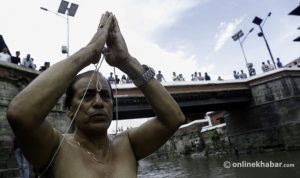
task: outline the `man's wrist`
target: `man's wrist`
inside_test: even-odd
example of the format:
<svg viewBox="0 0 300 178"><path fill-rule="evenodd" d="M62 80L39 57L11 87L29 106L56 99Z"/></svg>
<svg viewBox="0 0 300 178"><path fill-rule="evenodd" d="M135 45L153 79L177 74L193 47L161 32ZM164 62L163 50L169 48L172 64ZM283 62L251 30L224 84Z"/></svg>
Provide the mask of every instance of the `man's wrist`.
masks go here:
<svg viewBox="0 0 300 178"><path fill-rule="evenodd" d="M136 79L143 75L146 72L142 65L138 62L138 60L133 57L130 56L127 61L122 64L123 65L118 66L118 68L128 75L131 79Z"/></svg>
<svg viewBox="0 0 300 178"><path fill-rule="evenodd" d="M93 62L93 57L94 59L96 55L97 57L98 51L94 48L92 47L94 46L88 46L81 48L79 51L74 54L75 60L79 61L78 62L83 64L84 66L85 67L89 65Z"/></svg>
<svg viewBox="0 0 300 178"><path fill-rule="evenodd" d="M146 72L140 77L136 79L133 79L133 82L137 87L141 87L145 85L150 80L153 78L154 78L155 74L155 72L153 68L146 65L142 65Z"/></svg>

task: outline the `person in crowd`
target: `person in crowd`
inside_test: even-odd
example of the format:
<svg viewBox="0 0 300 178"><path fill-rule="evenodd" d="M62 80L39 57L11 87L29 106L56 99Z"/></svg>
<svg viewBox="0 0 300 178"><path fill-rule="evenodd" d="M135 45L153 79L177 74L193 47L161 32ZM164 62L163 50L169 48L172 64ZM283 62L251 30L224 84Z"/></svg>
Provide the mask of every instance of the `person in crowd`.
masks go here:
<svg viewBox="0 0 300 178"><path fill-rule="evenodd" d="M268 72L269 70L268 64L267 66L264 61L263 63L262 61L262 67L261 68L263 72Z"/></svg>
<svg viewBox="0 0 300 178"><path fill-rule="evenodd" d="M278 68L282 68L283 66L282 61L281 63L280 58L277 58L277 66Z"/></svg>
<svg viewBox="0 0 300 178"><path fill-rule="evenodd" d="M154 69L146 65L141 65L139 61L129 53L116 18L112 13L107 12L102 15L98 29L88 45L66 59L53 65L42 73L18 94L10 103L7 110L7 118L16 136L20 141L20 146L25 156L32 165L39 168L40 177L67 178L104 177L122 178L127 177L137 177L138 161L151 154L164 144L177 130L185 121L185 117L177 103L162 85L154 78L155 74ZM128 75L145 96L156 116L138 127L127 130L113 137L108 135L107 131L111 123L113 115L113 97L110 84L100 72L90 71L75 75L88 65L98 63L102 54L109 65L117 68ZM66 113L70 118L74 118L75 132L71 134L62 134L51 126L46 117L66 90L66 96L65 105Z"/></svg>
<svg viewBox="0 0 300 178"><path fill-rule="evenodd" d="M39 70L39 71L43 71L48 69L50 66L50 62L44 62L44 66L41 66Z"/></svg>
<svg viewBox="0 0 300 178"><path fill-rule="evenodd" d="M124 84L126 84L127 83L126 78L125 74L124 76L123 74L121 78L121 83Z"/></svg>
<svg viewBox="0 0 300 178"><path fill-rule="evenodd" d="M185 79L182 74L179 74L178 77L178 81L185 81Z"/></svg>
<svg viewBox="0 0 300 178"><path fill-rule="evenodd" d="M197 72L194 72L194 77L196 82L198 79L198 77Z"/></svg>
<svg viewBox="0 0 300 178"><path fill-rule="evenodd" d="M110 77L109 75L108 80L110 84L114 84L116 81L114 77L113 78L113 74L114 73L110 72Z"/></svg>
<svg viewBox="0 0 300 178"><path fill-rule="evenodd" d="M271 64L270 60L267 60L267 62L268 70L271 71L269 70L274 70L275 68L273 64Z"/></svg>
<svg viewBox="0 0 300 178"><path fill-rule="evenodd" d="M220 77L222 76L218 76L218 80L217 78L218 81L222 81L224 80Z"/></svg>
<svg viewBox="0 0 300 178"><path fill-rule="evenodd" d="M127 75L126 82L127 83L133 83L132 79Z"/></svg>
<svg viewBox="0 0 300 178"><path fill-rule="evenodd" d="M11 56L8 52L8 48L7 47L3 47L2 52L0 52L0 61L11 62Z"/></svg>
<svg viewBox="0 0 300 178"><path fill-rule="evenodd" d="M120 83L120 78L119 80L118 75L115 75L115 80L117 85L118 84Z"/></svg>
<svg viewBox="0 0 300 178"><path fill-rule="evenodd" d="M36 67L36 66L33 62L33 57L32 59L30 54L27 54L26 58L23 58L22 63L21 65L27 68L35 69Z"/></svg>
<svg viewBox="0 0 300 178"><path fill-rule="evenodd" d="M164 80L165 83L166 81L160 70L159 69L157 76L156 74L156 79L160 82L162 82Z"/></svg>
<svg viewBox="0 0 300 178"><path fill-rule="evenodd" d="M297 61L294 61L292 66L289 67L292 68L300 68L300 64L297 63Z"/></svg>
<svg viewBox="0 0 300 178"><path fill-rule="evenodd" d="M178 76L177 77L176 72L173 72L172 80L175 81L179 81Z"/></svg>
<svg viewBox="0 0 300 178"><path fill-rule="evenodd" d="M32 62L32 69L36 70L34 69L36 69L36 64L34 64L34 58L31 58Z"/></svg>
<svg viewBox="0 0 300 178"><path fill-rule="evenodd" d="M249 76L255 76L256 75L256 71L254 67L253 68L253 63L247 63L248 70L249 72Z"/></svg>
<svg viewBox="0 0 300 178"><path fill-rule="evenodd" d="M203 81L204 79L204 77L202 77L201 72L198 72L198 79L199 81Z"/></svg>
<svg viewBox="0 0 300 178"><path fill-rule="evenodd" d="M17 163L19 168L20 178L29 178L30 172L29 168L29 164L25 157L24 156L20 147L19 146L20 143L19 142L15 136L14 136L12 140L11 151L13 153L14 153Z"/></svg>
<svg viewBox="0 0 300 178"><path fill-rule="evenodd" d="M193 75L195 74L191 74L191 81L198 81L198 78Z"/></svg>
<svg viewBox="0 0 300 178"><path fill-rule="evenodd" d="M211 79L207 72L205 72L205 76L204 77L206 81L212 80Z"/></svg>
<svg viewBox="0 0 300 178"><path fill-rule="evenodd" d="M239 79L240 77L236 71L234 69L233 73L234 79Z"/></svg>
<svg viewBox="0 0 300 178"><path fill-rule="evenodd" d="M240 70L241 74L240 73L239 78L244 79L248 78L247 77L247 74L242 71L244 70Z"/></svg>
<svg viewBox="0 0 300 178"><path fill-rule="evenodd" d="M13 56L12 55L11 62L17 65L21 64L20 53L20 51L16 51L15 54L17 55Z"/></svg>

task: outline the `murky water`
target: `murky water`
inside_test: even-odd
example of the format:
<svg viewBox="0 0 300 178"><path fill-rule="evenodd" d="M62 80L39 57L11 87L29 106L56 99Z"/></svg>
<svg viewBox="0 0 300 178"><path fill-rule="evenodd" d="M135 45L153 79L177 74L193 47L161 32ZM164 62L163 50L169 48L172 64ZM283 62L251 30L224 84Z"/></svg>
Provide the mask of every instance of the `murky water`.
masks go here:
<svg viewBox="0 0 300 178"><path fill-rule="evenodd" d="M175 158L162 160L154 160L146 159L139 161L138 177L141 178L208 178L300 178L300 151L294 151L292 152L280 152L246 155L240 155L239 157L233 156L219 156L204 158L199 156ZM285 166L290 166L284 168L279 166L280 163ZM224 168L224 161L226 166L231 168Z"/></svg>

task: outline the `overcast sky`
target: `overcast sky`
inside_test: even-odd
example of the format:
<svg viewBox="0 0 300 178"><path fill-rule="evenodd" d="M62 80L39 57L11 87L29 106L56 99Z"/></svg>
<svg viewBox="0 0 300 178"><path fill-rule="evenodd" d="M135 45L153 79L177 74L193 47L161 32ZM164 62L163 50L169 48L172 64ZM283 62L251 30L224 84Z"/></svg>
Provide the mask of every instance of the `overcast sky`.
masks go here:
<svg viewBox="0 0 300 178"><path fill-rule="evenodd" d="M263 39L257 36L259 30L257 26L252 23L253 17L258 16L264 19L270 11L272 14L267 20L263 28L274 58L280 57L284 64L300 56L300 44L292 41L300 35L300 30L296 30L300 24L300 16L291 16L287 14L299 5L299 0L105 0L73 0L69 1L80 5L75 16L70 18L70 52L73 53L87 44L96 30L101 14L107 10L113 12L119 20L121 30L127 43L130 53L142 63L152 66L156 71L161 70L167 80L171 81L172 72L182 73L187 80L191 79L190 75L194 72L208 72L214 81L219 76L225 79L232 79L232 71L242 69L246 71L244 58L238 42L234 42L230 36L242 29L246 33L254 26L254 31L248 36L244 43L244 48L248 61L253 63L257 73L261 73L261 62L271 59ZM0 14L2 20L0 31L13 55L17 49L21 51L22 59L29 52L39 67L47 60L54 64L67 56L61 53L61 46L67 44L67 27L65 19L46 11L41 11L40 6L56 12L61 0L12 0L6 1L2 0ZM107 77L113 69L106 64L99 69ZM118 70L116 74L123 75ZM88 68L93 70L93 65Z"/></svg>

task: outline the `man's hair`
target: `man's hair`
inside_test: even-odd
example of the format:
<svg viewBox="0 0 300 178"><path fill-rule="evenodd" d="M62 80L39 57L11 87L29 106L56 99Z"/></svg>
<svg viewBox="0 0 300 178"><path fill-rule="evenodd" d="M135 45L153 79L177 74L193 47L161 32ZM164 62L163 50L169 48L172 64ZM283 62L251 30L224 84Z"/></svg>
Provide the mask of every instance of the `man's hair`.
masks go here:
<svg viewBox="0 0 300 178"><path fill-rule="evenodd" d="M92 70L85 72L77 75L73 80L68 87L66 91L66 97L64 103L64 107L66 108L70 107L75 93L74 86L77 81L82 78L93 74L95 72ZM112 89L110 84L107 80L106 78L105 78L109 86L111 94L111 98L113 101L113 94Z"/></svg>

